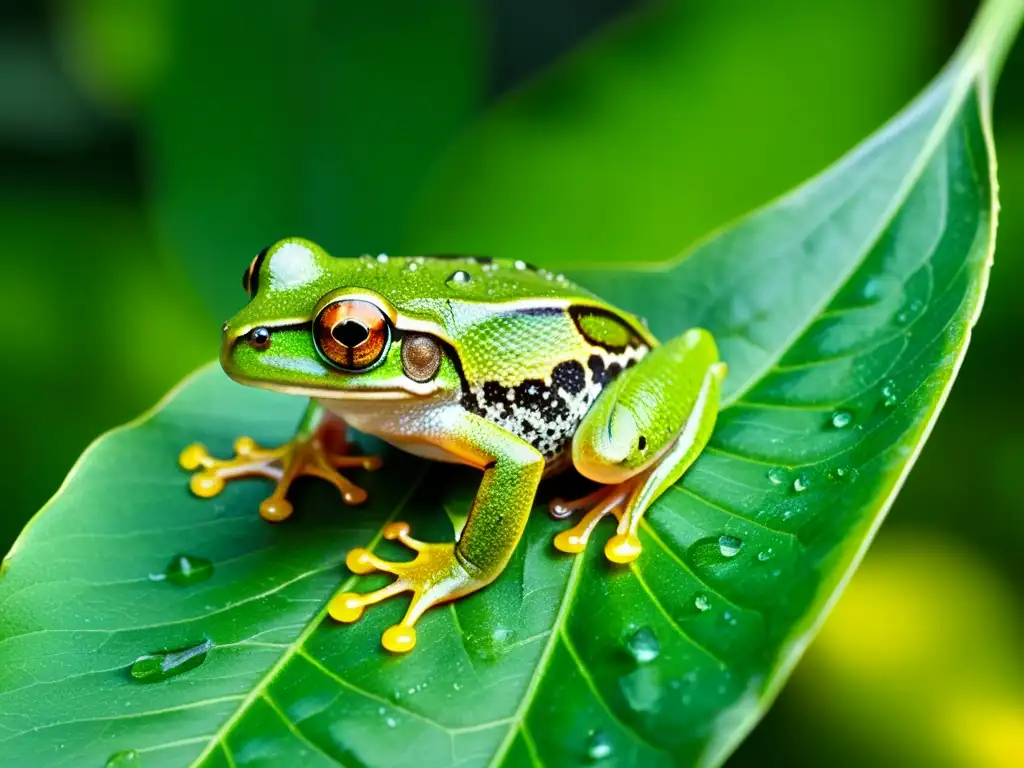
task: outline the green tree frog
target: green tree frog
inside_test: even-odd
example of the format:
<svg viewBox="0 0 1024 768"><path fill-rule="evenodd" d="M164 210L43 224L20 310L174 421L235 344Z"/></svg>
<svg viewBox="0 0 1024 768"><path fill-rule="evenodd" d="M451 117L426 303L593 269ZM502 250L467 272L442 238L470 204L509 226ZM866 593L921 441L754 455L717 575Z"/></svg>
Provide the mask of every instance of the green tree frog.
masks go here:
<svg viewBox="0 0 1024 768"><path fill-rule="evenodd" d="M482 481L457 542L429 543L414 539L406 522L391 523L383 534L416 552L411 561L391 562L361 548L349 552L345 563L354 573L386 572L396 579L376 592L336 594L329 606L330 616L343 623L357 620L368 606L407 591L413 595L403 620L383 633L382 646L396 654L416 646L415 624L428 608L484 588L502 572L522 535L541 478L571 466L601 487L576 502L553 501L550 510L557 518L583 513L579 523L554 537L554 547L565 553L581 553L600 520L611 514L619 523L603 552L612 563L629 563L642 552L638 531L645 511L694 461L711 436L725 369L710 333L696 328L660 345L639 319L611 306L561 276L512 260L449 256L336 258L309 241L292 237L258 253L243 276L250 302L223 327L221 362L228 375L242 383L312 399L294 439L272 450L239 437L233 459L215 460L200 444L187 447L180 458L196 495L209 498L238 476L264 476L277 485L259 509L266 521L283 521L293 510L285 495L296 476L313 475L333 483L349 505L363 501L367 494L340 471L378 468L378 458L334 452L322 432L333 414L352 427L421 457L470 465L482 471Z"/></svg>

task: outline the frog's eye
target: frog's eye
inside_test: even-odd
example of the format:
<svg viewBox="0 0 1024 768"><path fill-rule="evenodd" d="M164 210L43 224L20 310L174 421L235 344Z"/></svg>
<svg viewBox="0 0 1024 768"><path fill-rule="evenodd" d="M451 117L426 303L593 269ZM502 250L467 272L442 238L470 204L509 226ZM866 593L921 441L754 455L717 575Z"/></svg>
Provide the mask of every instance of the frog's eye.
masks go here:
<svg viewBox="0 0 1024 768"><path fill-rule="evenodd" d="M349 299L336 301L324 307L313 322L313 335L317 349L326 360L337 367L351 371L366 370L382 357L390 341L390 326L381 309L369 301Z"/></svg>
<svg viewBox="0 0 1024 768"><path fill-rule="evenodd" d="M270 245L258 253L254 258L245 271L242 278L242 284L245 291L249 294L250 298L254 298L258 289L259 275L260 270L269 250Z"/></svg>

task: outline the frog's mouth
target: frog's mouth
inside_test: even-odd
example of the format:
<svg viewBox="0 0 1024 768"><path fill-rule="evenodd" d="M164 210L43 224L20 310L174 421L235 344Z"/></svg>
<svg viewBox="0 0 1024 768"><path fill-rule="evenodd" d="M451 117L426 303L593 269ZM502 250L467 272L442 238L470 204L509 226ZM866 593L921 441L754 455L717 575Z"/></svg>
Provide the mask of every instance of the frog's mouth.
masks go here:
<svg viewBox="0 0 1024 768"><path fill-rule="evenodd" d="M222 367L231 379L244 385L276 392L322 400L341 400L384 401L426 399L438 393L441 388L436 380L420 383L407 379L402 379L400 384L351 387L351 379L347 388L333 388L331 381L332 372L324 377L322 384L305 384L273 381L243 374L227 361L222 361Z"/></svg>
<svg viewBox="0 0 1024 768"><path fill-rule="evenodd" d="M437 392L438 387L432 385L432 381L420 386L414 382L409 382L407 387L388 387L353 389L332 389L329 385L321 386L311 386L273 382L251 377L225 369L231 379L245 385L276 392L322 400L363 400L367 401L386 400L407 400L428 398Z"/></svg>

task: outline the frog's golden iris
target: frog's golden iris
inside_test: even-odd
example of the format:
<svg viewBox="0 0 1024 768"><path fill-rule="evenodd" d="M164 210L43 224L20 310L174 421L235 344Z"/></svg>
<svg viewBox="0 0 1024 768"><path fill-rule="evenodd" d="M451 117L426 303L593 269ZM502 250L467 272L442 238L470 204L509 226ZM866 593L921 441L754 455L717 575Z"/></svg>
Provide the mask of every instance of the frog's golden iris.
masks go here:
<svg viewBox="0 0 1024 768"><path fill-rule="evenodd" d="M324 307L313 322L314 341L321 355L330 363L344 370L353 371L365 370L381 359L390 342L390 326L384 313L373 303L362 300L345 299L333 302Z"/></svg>

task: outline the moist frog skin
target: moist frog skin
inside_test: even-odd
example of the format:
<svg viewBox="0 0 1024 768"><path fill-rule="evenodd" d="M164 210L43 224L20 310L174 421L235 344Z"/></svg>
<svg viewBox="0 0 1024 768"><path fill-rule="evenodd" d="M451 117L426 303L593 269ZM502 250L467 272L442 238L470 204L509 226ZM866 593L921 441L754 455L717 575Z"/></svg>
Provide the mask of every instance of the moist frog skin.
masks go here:
<svg viewBox="0 0 1024 768"><path fill-rule="evenodd" d="M413 595L404 619L384 632L382 646L398 654L416 646L416 622L429 608L483 589L504 570L525 528L539 483L546 476L572 468L601 487L580 500L552 502L550 512L561 519L580 514L580 521L553 538L559 551L579 555L602 518L612 516L618 527L603 551L612 564L627 564L642 554L638 531L645 511L693 463L711 436L726 368L709 333L697 328L659 343L637 318L610 305L562 277L518 261L455 256L334 258L310 241L291 237L264 250L253 260L242 279L251 301L223 327L221 366L237 382L311 399L293 439L272 449L240 436L232 459L215 459L200 444L187 447L180 458L196 495L212 498L234 479L261 475L276 482L274 490L258 509L265 520L279 523L293 512L285 494L296 477L310 474L335 484L347 504L360 504L368 494L346 476L347 469L379 469L380 458L340 452L324 434L337 420L418 456L477 467L483 476L458 542L428 543L414 538L407 522L391 523L383 535L414 550L414 560L392 563L360 547L348 553L345 564L355 573L385 572L396 577L388 586L365 594L340 593L330 602L329 613L338 622L358 621L367 607L406 591Z"/></svg>

